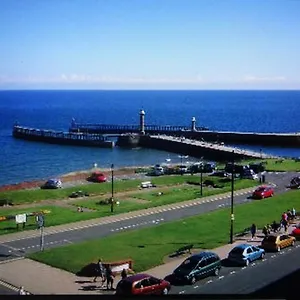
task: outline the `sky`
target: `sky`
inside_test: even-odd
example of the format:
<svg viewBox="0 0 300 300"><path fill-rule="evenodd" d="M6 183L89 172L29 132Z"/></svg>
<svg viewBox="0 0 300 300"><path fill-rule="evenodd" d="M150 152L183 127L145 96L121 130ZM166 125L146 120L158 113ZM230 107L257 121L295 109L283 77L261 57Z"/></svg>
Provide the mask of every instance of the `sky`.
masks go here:
<svg viewBox="0 0 300 300"><path fill-rule="evenodd" d="M300 89L300 1L296 0L0 0L0 89L157 89L194 89L198 90L219 89Z"/></svg>

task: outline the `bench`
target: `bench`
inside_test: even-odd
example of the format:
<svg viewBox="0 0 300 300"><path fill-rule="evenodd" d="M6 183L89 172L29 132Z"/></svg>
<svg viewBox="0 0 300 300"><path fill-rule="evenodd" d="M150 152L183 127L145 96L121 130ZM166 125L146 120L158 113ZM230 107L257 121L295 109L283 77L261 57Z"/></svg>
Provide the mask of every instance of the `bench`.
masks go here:
<svg viewBox="0 0 300 300"><path fill-rule="evenodd" d="M176 251L176 255L178 255L182 254L186 252L191 253L191 249L192 249L194 245L193 244L189 244L191 245L188 245L181 247Z"/></svg>
<svg viewBox="0 0 300 300"><path fill-rule="evenodd" d="M147 188L154 187L154 186L151 181L146 181L141 183L141 188Z"/></svg>

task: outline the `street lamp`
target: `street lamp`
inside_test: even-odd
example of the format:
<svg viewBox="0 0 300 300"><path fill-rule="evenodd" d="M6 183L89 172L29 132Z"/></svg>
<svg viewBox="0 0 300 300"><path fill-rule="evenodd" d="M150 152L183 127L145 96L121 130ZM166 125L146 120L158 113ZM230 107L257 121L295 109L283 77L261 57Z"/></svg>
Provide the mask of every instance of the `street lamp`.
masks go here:
<svg viewBox="0 0 300 300"><path fill-rule="evenodd" d="M201 161L200 168L200 194L202 198L203 192L203 164Z"/></svg>
<svg viewBox="0 0 300 300"><path fill-rule="evenodd" d="M111 176L112 180L111 189L111 213L115 212L114 211L114 164L111 164Z"/></svg>
<svg viewBox="0 0 300 300"><path fill-rule="evenodd" d="M234 179L235 173L234 150L232 152L232 168L231 185L231 209L230 232L230 244L233 244L233 234L234 216L233 206L234 194Z"/></svg>

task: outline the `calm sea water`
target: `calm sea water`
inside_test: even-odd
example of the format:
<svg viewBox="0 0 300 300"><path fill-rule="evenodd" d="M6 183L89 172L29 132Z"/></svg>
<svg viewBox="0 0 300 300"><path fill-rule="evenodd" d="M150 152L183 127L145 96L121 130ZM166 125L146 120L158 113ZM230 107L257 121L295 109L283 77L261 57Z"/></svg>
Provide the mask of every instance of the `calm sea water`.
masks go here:
<svg viewBox="0 0 300 300"><path fill-rule="evenodd" d="M17 140L12 137L12 126L17 120L20 125L45 129L51 129L67 131L73 117L79 122L111 124L139 124L139 110L144 109L146 113L145 120L146 124L175 125L191 125L191 117L196 117L198 126L206 126L213 130L222 130L264 132L300 132L300 91L0 91L0 140L1 158L0 185L20 182L25 180L42 179L77 170L90 169L95 162L100 167L109 167L112 162L117 167L135 165L146 165L160 163L169 157L174 162L180 161L178 155L161 151L146 149L108 149L53 145ZM282 148L278 147L269 148L258 146L243 146L244 148L259 149L272 154L296 157L300 156L300 149Z"/></svg>

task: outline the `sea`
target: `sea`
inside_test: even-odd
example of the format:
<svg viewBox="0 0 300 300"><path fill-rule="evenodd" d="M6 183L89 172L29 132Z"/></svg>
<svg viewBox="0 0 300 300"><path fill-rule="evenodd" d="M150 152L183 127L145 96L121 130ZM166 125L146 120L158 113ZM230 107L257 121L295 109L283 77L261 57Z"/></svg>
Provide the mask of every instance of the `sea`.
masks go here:
<svg viewBox="0 0 300 300"><path fill-rule="evenodd" d="M25 181L37 180L60 176L69 172L92 169L95 164L100 168L109 168L113 163L115 167L152 165L167 161L175 163L180 162L180 154L142 148L126 149L116 147L112 149L59 145L19 140L12 137L12 129L15 122L23 126L34 128L68 131L72 118L75 118L76 122L127 125L137 125L139 121L139 112L142 108L145 112L145 123L156 125L179 125L190 126L192 117L196 117L196 125L207 127L212 130L250 132L278 132L287 133L300 131L300 91L190 91L186 90L176 91L169 91L73 90L18 90L13 91L3 90L0 94L0 185L13 184ZM262 149L263 152L288 157L300 157L300 148L273 147L242 145L235 145L241 148L256 150ZM189 157L183 159L191 161L198 159Z"/></svg>

